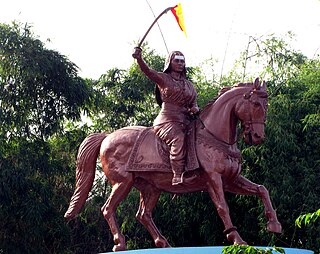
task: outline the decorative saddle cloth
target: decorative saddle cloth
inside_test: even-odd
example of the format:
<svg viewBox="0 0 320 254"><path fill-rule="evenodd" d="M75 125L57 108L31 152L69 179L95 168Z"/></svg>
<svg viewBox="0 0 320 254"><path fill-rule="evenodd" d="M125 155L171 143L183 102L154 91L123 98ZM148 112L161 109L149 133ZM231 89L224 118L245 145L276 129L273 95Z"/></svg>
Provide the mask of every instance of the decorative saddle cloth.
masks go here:
<svg viewBox="0 0 320 254"><path fill-rule="evenodd" d="M129 158L128 162L126 166L126 171L146 171L171 172L171 169L169 155L169 146L158 137L155 134L152 127L148 127L142 131L137 139ZM186 157L186 166L185 170L190 171L199 168L199 165L195 149L195 121L189 125L186 136L186 143L187 141L186 150L187 150Z"/></svg>

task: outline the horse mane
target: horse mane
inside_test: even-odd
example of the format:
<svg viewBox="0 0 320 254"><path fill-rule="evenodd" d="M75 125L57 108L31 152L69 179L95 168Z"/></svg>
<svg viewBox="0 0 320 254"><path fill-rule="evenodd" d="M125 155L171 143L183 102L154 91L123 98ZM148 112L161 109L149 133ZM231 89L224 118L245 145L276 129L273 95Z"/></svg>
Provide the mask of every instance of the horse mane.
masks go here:
<svg viewBox="0 0 320 254"><path fill-rule="evenodd" d="M220 92L219 90L218 95L208 102L208 104L203 108L202 112L204 112L214 104L218 98L219 98L228 91L229 91L235 88L242 87L248 87L253 85L252 81L251 83L239 83L235 85L231 86L226 86L220 89Z"/></svg>

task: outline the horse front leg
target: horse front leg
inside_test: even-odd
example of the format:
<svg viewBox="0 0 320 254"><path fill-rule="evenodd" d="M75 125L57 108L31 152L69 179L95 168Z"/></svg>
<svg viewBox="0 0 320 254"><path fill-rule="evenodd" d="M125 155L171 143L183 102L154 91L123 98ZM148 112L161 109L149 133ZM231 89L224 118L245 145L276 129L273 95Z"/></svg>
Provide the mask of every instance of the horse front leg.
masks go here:
<svg viewBox="0 0 320 254"><path fill-rule="evenodd" d="M227 186L226 186L225 190L232 193L246 195L255 195L260 197L263 203L265 210L265 215L268 219L267 228L268 231L276 233L281 233L282 231L282 227L280 223L277 218L276 212L273 207L270 198L268 190L262 185L259 185L252 182L241 175L236 178L234 182Z"/></svg>
<svg viewBox="0 0 320 254"><path fill-rule="evenodd" d="M140 203L139 208L136 215L137 220L148 230L153 239L156 246L162 248L171 247L168 242L166 238L162 235L156 226L153 220L152 215L152 211L158 201L160 195L160 191L156 188L149 184L145 183L139 188L140 192Z"/></svg>
<svg viewBox="0 0 320 254"><path fill-rule="evenodd" d="M207 173L209 177L208 183L207 181L208 192L212 200L216 207L218 213L223 222L225 228L224 233L229 241L235 243L233 244L246 245L248 244L242 239L237 231L237 228L233 226L230 216L229 212L229 208L225 198L222 179L220 174L215 172L213 173Z"/></svg>

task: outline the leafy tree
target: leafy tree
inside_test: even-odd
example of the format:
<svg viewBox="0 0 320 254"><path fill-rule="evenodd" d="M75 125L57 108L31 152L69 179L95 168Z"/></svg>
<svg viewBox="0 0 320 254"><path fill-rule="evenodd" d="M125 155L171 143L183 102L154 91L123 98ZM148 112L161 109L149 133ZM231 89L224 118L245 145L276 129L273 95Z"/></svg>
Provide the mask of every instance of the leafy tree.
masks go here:
<svg viewBox="0 0 320 254"><path fill-rule="evenodd" d="M287 41L294 38L294 33L289 32L285 38L278 38L273 35L258 38L250 36L250 38L246 52L242 52L240 59L236 62L234 70L231 73L238 75L242 73L242 79L252 78L250 75L260 73L259 77L264 77L268 80L272 80L274 82L269 82L269 88L273 89L273 93L287 86L287 81L294 78L300 67L307 59L302 53L292 49Z"/></svg>
<svg viewBox="0 0 320 254"><path fill-rule="evenodd" d="M95 91L95 104L92 110L92 120L94 125L94 129L99 130L113 130L130 125L139 125L150 126L159 109L153 95L154 84L146 77L142 73L136 64L133 64L129 70L123 70L116 68L109 70L106 74L102 75L98 81L93 83L93 87ZM162 68L164 62L163 58L154 54L154 52L148 49L144 51L144 58L151 68L158 70Z"/></svg>
<svg viewBox="0 0 320 254"><path fill-rule="evenodd" d="M319 208L316 212L304 214L299 216L296 220L295 222L297 226L301 228L303 224L304 225L310 225L316 223L317 219L318 221L320 217L320 210Z"/></svg>
<svg viewBox="0 0 320 254"><path fill-rule="evenodd" d="M0 130L0 175L1 179L0 192L0 250L6 253L62 253L68 244L69 230L63 220L63 211L67 204L66 194L69 181L75 181L70 176L73 157L76 147L74 140L80 137L81 130L75 133L64 131L65 119L73 120L80 119L80 113L85 110L93 91L88 87L86 82L77 75L77 67L64 56L55 51L46 49L43 43L33 35L29 26L13 23L12 25L0 24L0 88L1 92L0 103L0 117L1 121ZM65 145L62 150L61 143Z"/></svg>
<svg viewBox="0 0 320 254"><path fill-rule="evenodd" d="M77 66L73 63L69 61L66 57L55 51L46 49L43 43L33 35L29 26L15 23L11 25L0 24L0 84L1 96L0 105L1 133L5 134L9 137L13 135L30 138L35 137L46 138L62 128L63 120L68 119L74 120L79 119L81 111L89 100L91 92L84 80L77 76Z"/></svg>

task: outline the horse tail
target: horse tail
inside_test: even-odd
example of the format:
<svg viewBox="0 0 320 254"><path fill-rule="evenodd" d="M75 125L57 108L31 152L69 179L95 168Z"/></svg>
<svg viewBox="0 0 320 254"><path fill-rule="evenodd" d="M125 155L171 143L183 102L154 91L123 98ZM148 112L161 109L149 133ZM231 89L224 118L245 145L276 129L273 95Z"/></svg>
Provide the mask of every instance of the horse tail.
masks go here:
<svg viewBox="0 0 320 254"><path fill-rule="evenodd" d="M79 212L85 203L94 181L96 168L96 163L97 159L100 149L102 141L107 137L107 133L93 133L86 138L81 144L79 148L77 159L76 176L76 188L71 198L69 207L64 216L67 221L73 219Z"/></svg>

